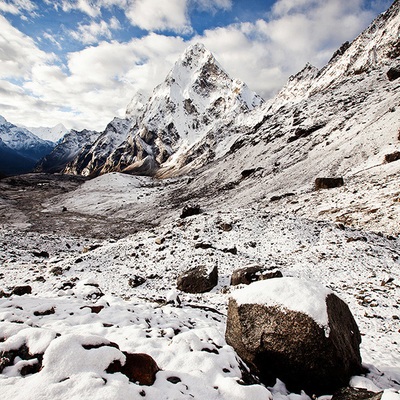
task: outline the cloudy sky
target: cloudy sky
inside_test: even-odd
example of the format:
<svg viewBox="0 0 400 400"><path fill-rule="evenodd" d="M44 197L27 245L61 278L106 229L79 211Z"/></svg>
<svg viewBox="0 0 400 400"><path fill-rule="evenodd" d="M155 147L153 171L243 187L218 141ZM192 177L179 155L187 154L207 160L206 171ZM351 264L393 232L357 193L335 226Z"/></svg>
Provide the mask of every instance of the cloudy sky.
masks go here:
<svg viewBox="0 0 400 400"><path fill-rule="evenodd" d="M338 47L347 40L351 41L381 12L389 7L391 0L148 0L0 0L0 114L12 123L30 126L52 126L60 122L69 128L102 130L114 116L124 116L126 106L137 90L149 96L153 88L162 81L177 58L190 43L203 42L229 74L246 82L250 88L267 99L280 89L290 75L296 73L308 62L319 67L323 66Z"/></svg>

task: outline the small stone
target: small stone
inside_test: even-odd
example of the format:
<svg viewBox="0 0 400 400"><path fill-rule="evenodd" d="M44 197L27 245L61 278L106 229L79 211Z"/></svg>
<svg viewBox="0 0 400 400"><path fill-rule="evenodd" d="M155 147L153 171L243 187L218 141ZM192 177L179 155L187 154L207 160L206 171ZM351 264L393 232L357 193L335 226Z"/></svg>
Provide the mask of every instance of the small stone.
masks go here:
<svg viewBox="0 0 400 400"><path fill-rule="evenodd" d="M146 282L146 278L136 275L130 278L129 279L128 283L130 287L134 288L139 286Z"/></svg>
<svg viewBox="0 0 400 400"><path fill-rule="evenodd" d="M172 384L176 384L182 381L181 380L179 377L173 376L172 377L168 377L167 380L168 381L172 383Z"/></svg>
<svg viewBox="0 0 400 400"><path fill-rule="evenodd" d="M158 245L160 245L164 243L165 242L165 238L161 237L157 237L155 240L155 243Z"/></svg>

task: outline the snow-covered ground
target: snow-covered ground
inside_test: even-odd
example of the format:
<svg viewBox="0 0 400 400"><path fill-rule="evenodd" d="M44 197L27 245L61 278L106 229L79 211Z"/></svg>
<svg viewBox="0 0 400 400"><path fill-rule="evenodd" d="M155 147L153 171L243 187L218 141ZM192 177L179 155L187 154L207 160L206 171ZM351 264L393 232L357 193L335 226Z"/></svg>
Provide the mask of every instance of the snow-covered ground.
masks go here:
<svg viewBox="0 0 400 400"><path fill-rule="evenodd" d="M286 213L259 208L230 210L210 207L197 216L181 219L175 211L164 224L149 230L144 230L117 241L13 230L5 227L0 231L0 288L7 292L14 286L30 284L33 294L0 299L0 352L25 343L36 348L35 352L44 352L43 368L40 372L22 377L18 371L30 361L19 360L0 374L0 387L5 398L20 399L81 399L84 392L86 398L101 399L140 398L161 399L308 399L306 395L287 394L282 383L267 389L260 385L241 385L239 362L232 348L224 340L227 300L235 288L229 286L231 273L238 268L252 264L280 269L284 276L298 277L323 284L347 302L359 326L362 336L361 350L363 362L371 371L366 377L353 378L352 384L377 391L385 389L400 390L400 357L398 352L400 307L400 251L398 240L341 226L330 222L316 221L297 216L288 209ZM65 195L71 203L59 202L80 211L96 213L95 199L117 210L125 196L140 202L139 197L150 198L154 189L140 178L115 173L87 182L76 191ZM153 357L161 369L153 386L140 386L131 382L123 375L104 372L112 360L124 357L120 351L107 345L108 341L117 343L122 351L147 353ZM219 283L209 294L186 294L176 291L176 279L181 272L195 265L218 266ZM142 285L133 288L129 281L136 276L147 279ZM105 306L98 314L92 313L89 306ZM105 344L99 348L87 350L81 345L94 345ZM220 229L223 223L232 225L231 231ZM49 258L37 257L39 252L48 252ZM387 391L384 397L400 395ZM96 211L100 214L106 211L101 207ZM230 252L236 246L237 254ZM105 296L95 295L101 291Z"/></svg>

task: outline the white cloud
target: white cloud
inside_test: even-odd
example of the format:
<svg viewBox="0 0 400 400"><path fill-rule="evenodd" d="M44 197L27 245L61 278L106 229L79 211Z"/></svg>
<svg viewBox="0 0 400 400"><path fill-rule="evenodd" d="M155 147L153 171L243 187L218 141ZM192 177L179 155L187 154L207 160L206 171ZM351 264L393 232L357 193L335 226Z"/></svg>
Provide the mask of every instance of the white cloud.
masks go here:
<svg viewBox="0 0 400 400"><path fill-rule="evenodd" d="M188 15L187 0L170 0L166 1L152 0L137 0L132 2L126 12L126 15L132 24L149 31L158 31L169 30L180 33L190 33L191 31L190 23Z"/></svg>
<svg viewBox="0 0 400 400"><path fill-rule="evenodd" d="M31 38L25 35L11 25L4 17L0 15L0 52L1 56L0 71L0 78L29 78L31 67L38 63L44 63L52 60L56 57L52 54L47 54L39 49Z"/></svg>
<svg viewBox="0 0 400 400"><path fill-rule="evenodd" d="M32 1L28 0L0 0L0 12L9 13L16 15L22 14L24 12L33 13L34 11L37 7Z"/></svg>
<svg viewBox="0 0 400 400"><path fill-rule="evenodd" d="M116 17L112 17L108 23L105 21L96 22L92 21L90 24L82 25L78 25L78 29L70 32L71 36L75 39L85 44L89 44L98 43L99 38L112 39L112 30L122 29L119 22Z"/></svg>

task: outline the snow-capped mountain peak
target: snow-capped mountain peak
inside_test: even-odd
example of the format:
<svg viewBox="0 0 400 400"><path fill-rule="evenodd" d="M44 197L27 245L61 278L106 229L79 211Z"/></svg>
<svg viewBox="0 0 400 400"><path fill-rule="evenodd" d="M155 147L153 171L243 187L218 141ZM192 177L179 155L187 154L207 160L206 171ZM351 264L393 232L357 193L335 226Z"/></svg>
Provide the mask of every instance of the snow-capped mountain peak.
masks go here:
<svg viewBox="0 0 400 400"><path fill-rule="evenodd" d="M178 59L164 81L155 88L137 125L133 126L128 138L108 159L102 172L121 170L138 173L154 173L161 168L172 165L178 169L196 159L199 166L208 160L216 144L225 138L217 127L232 120L238 115L252 110L263 102L262 98L253 92L241 81L230 77L203 44L197 43L187 48ZM200 162L200 156L206 153L210 154ZM135 97L131 105L138 104ZM129 105L128 110L136 107ZM209 142L203 147L204 141Z"/></svg>
<svg viewBox="0 0 400 400"><path fill-rule="evenodd" d="M68 131L68 130L63 124L59 123L53 127L27 127L27 129L35 134L35 135L44 140L48 140L55 143L59 141Z"/></svg>
<svg viewBox="0 0 400 400"><path fill-rule="evenodd" d="M132 98L126 109L126 116L125 114L126 119L132 119L136 117L140 117L142 115L146 105L146 103L148 99L143 93L139 92L137 92Z"/></svg>

